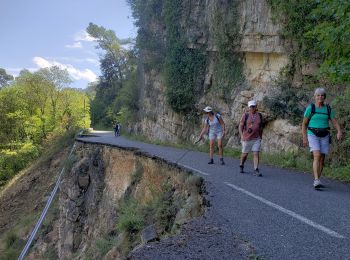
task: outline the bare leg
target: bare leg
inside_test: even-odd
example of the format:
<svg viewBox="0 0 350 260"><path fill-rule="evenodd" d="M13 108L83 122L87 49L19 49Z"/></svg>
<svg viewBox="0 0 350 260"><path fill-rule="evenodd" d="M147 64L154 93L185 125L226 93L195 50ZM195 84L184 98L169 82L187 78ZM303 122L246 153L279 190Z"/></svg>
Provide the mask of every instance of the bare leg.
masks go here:
<svg viewBox="0 0 350 260"><path fill-rule="evenodd" d="M248 154L249 153L242 153L241 156L240 161L240 165L242 165L243 166L247 158Z"/></svg>
<svg viewBox="0 0 350 260"><path fill-rule="evenodd" d="M223 158L223 152L222 139L218 139L218 146L219 154L220 158Z"/></svg>
<svg viewBox="0 0 350 260"><path fill-rule="evenodd" d="M322 158L320 151L316 150L318 151L313 151L313 171L314 179L319 179L320 175L320 170L323 169L323 164L320 168L321 156Z"/></svg>
<svg viewBox="0 0 350 260"><path fill-rule="evenodd" d="M320 154L319 166L318 173L318 180L321 176L324 165L325 158L325 154Z"/></svg>
<svg viewBox="0 0 350 260"><path fill-rule="evenodd" d="M259 152L253 152L253 159L254 169L257 169L259 164Z"/></svg>
<svg viewBox="0 0 350 260"><path fill-rule="evenodd" d="M213 140L210 140L210 149L209 156L210 154L210 159L214 159L213 158L214 151L215 139L211 139Z"/></svg>

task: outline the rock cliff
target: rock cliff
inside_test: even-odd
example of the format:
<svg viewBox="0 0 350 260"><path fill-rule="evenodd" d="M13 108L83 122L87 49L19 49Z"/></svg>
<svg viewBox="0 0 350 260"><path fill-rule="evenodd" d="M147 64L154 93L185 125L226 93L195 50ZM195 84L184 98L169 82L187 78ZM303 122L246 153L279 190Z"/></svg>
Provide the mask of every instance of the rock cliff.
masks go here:
<svg viewBox="0 0 350 260"><path fill-rule="evenodd" d="M151 240L158 239L167 234L176 232L178 228L185 220L201 214L203 203L201 192L202 179L186 173L174 165L170 165L158 159L136 152L98 145L80 144L75 156L74 162L69 173L63 178L60 190L58 230L57 247L59 259L100 259L104 257L108 259L117 259L128 253L133 247ZM125 205L134 205L140 212L136 211L128 212L134 208ZM136 212L140 213L141 219L136 219ZM132 200L136 204L129 204ZM141 226L146 228L142 231Z"/></svg>
<svg viewBox="0 0 350 260"><path fill-rule="evenodd" d="M275 122L267 108L261 102L264 96L268 95L276 78L279 74L281 69L288 64L288 49L290 44L281 38L279 34L280 26L272 21L271 10L266 0L253 0L237 1L236 10L231 10L232 6L231 1L223 0L219 1L215 0L197 1L186 0L182 2L181 25L184 29L188 44L188 48L199 48L204 46L206 48L207 64L206 71L202 86L203 93L196 105L199 119L201 109L207 105L212 106L222 114L228 127L228 139L226 143L227 147L236 147L240 145L238 135L238 125L241 115L245 111L248 100L257 99L259 109L268 121L264 134L263 149L267 151L277 151L281 149L295 150L298 146L295 136L298 131L298 127L292 126L285 120L279 120ZM145 135L152 139L157 139L175 142L186 140L193 140L198 136L200 125L199 121L191 120L172 111L166 102L164 76L156 69L141 70L143 85L141 99L141 122L134 127L136 131ZM225 98L218 98L214 91L206 91L211 88L218 49L215 42L215 27L217 22L215 16L217 12L221 12L226 20L235 15L239 26L239 44L234 43L243 65L244 80L239 86L234 88ZM151 31L160 38L166 38L164 25L152 23Z"/></svg>

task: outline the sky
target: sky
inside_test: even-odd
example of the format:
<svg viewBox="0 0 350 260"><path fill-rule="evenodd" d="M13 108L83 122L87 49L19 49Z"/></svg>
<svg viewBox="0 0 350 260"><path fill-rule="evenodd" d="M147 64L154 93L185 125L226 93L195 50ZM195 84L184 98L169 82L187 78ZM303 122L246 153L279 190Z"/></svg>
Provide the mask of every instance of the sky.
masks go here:
<svg viewBox="0 0 350 260"><path fill-rule="evenodd" d="M100 74L99 63L99 58L102 53L101 49L96 49L97 43L87 35L86 30L90 22L108 29L113 30L120 39L136 37L137 30L134 26L130 8L125 0L0 0L0 7L1 11L0 18L1 31L0 50L0 68L5 69L7 73L16 77L21 70L25 68L33 72L41 68L56 65L63 69L67 69L73 82L70 87L86 88L88 83L96 80Z"/></svg>

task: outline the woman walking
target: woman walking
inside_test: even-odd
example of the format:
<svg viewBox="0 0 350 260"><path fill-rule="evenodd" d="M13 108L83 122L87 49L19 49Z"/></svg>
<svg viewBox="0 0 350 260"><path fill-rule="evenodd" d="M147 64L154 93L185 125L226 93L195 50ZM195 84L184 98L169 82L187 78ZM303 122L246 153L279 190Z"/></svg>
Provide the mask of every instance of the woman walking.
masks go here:
<svg viewBox="0 0 350 260"><path fill-rule="evenodd" d="M331 108L329 104L325 104L326 93L324 88L317 88L314 93L315 103L309 105L304 112L304 116L302 124L302 129L303 143L306 148L308 144L313 155L313 170L314 180L313 185L315 189L322 187L320 179L324 164L325 159L325 155L329 153L330 145L329 122L330 120L337 131L337 135L336 136L339 141L342 137L342 132L339 124L335 117L335 113Z"/></svg>
<svg viewBox="0 0 350 260"><path fill-rule="evenodd" d="M197 142L201 140L202 139L204 134L208 133L209 138L210 142L210 150L209 154L210 158L208 164L214 164L214 160L213 158L215 142L216 138L219 151L220 160L220 164L224 166L223 152L222 139L224 138L225 134L225 124L220 114L218 113L214 113L212 108L209 105L202 110L207 114L207 117L204 123L203 128L200 134L199 138Z"/></svg>

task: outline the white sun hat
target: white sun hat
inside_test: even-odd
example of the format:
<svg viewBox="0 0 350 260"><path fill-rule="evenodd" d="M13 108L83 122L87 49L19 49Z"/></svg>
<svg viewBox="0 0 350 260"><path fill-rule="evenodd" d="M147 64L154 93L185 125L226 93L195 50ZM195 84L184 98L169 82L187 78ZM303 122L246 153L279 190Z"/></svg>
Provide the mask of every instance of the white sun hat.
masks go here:
<svg viewBox="0 0 350 260"><path fill-rule="evenodd" d="M208 106L204 108L203 111L204 111L208 113L208 112L212 112L213 111L212 107Z"/></svg>
<svg viewBox="0 0 350 260"><path fill-rule="evenodd" d="M248 107L255 106L256 106L256 101L254 100L252 100L248 102Z"/></svg>

